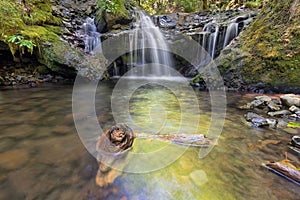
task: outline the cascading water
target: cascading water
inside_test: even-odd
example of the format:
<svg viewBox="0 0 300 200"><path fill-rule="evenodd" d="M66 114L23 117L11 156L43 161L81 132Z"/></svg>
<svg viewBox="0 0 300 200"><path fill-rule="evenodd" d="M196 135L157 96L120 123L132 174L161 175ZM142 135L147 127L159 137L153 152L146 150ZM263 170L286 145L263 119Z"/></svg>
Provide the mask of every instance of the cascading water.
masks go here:
<svg viewBox="0 0 300 200"><path fill-rule="evenodd" d="M245 20L244 22L240 23L238 23L236 19L230 21L230 22L227 27L219 24L215 21L210 22L204 25L202 32L199 33L199 36L198 43L207 51L210 56L210 58L205 57L206 62L215 58L223 48L224 48L235 38L239 35L240 31L245 25L250 23L252 19L250 17L249 20ZM201 36L202 37L202 41L200 41Z"/></svg>
<svg viewBox="0 0 300 200"><path fill-rule="evenodd" d="M209 37L208 46L208 52L212 59L214 59L216 50L217 40L218 42L219 26L215 23L208 23L210 24L206 24L203 29L204 32L212 32ZM205 42L206 41L202 42L205 43Z"/></svg>
<svg viewBox="0 0 300 200"><path fill-rule="evenodd" d="M137 72L137 70L132 69L129 75L134 76L138 76L142 77L147 76L147 77L151 76L160 77L167 76L171 76L168 68L172 66L172 62L170 54L162 49L168 50L168 46L164 37L159 28L155 26L151 18L142 11L136 11L136 21L134 24L134 30L129 34L130 50L130 61L129 65L133 67L142 67L141 71ZM151 68L145 66L145 64L153 64ZM146 48L150 46L152 48ZM167 65L169 67L163 67Z"/></svg>
<svg viewBox="0 0 300 200"><path fill-rule="evenodd" d="M88 17L83 25L84 32L85 38L85 50L83 50L87 53L94 52L92 51L102 52L100 34L97 30L96 26L94 22L94 19Z"/></svg>
<svg viewBox="0 0 300 200"><path fill-rule="evenodd" d="M232 23L227 26L226 33L224 41L223 49L224 48L230 43L231 39L232 40L236 37L238 36L239 32L238 28L239 24L234 22Z"/></svg>

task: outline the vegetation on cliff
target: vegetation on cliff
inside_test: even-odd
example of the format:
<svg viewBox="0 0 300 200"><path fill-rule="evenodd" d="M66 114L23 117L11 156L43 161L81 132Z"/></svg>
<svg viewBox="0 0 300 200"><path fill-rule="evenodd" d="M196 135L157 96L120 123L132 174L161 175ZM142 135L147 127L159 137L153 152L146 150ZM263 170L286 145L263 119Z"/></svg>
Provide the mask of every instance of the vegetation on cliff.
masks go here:
<svg viewBox="0 0 300 200"><path fill-rule="evenodd" d="M57 26L61 25L61 21L56 17L52 15L52 11L49 0L43 0L45 1L37 0L16 1L6 0L2 0L0 3L0 33L1 31L0 39L9 45L11 52L14 56L20 49L23 43L26 48L32 53L34 45L35 46L39 47L40 41L42 39L46 39L49 37L54 38L58 38L54 32L46 30L43 26ZM26 52L21 50L20 54L24 54Z"/></svg>
<svg viewBox="0 0 300 200"><path fill-rule="evenodd" d="M255 82L262 81L262 82L274 85L279 84L300 86L300 68L299 64L300 60L300 4L298 0L290 0L284 1L274 0L270 0L262 10L258 17L250 27L245 31L240 39L241 47L247 57L244 60L244 66L242 70L243 78L248 82Z"/></svg>
<svg viewBox="0 0 300 200"><path fill-rule="evenodd" d="M232 88L244 90L257 91L264 88L268 91L270 89L277 92L287 92L296 91L300 86L300 68L299 64L300 58L300 7L299 1L295 0L288 0L284 2L277 0L271 0L265 3L264 7L260 11L257 17L251 25L246 30L242 32L238 39L234 41L222 51L219 57L213 61L218 67L224 79L225 84L228 88ZM202 80L200 74L193 79L194 83Z"/></svg>

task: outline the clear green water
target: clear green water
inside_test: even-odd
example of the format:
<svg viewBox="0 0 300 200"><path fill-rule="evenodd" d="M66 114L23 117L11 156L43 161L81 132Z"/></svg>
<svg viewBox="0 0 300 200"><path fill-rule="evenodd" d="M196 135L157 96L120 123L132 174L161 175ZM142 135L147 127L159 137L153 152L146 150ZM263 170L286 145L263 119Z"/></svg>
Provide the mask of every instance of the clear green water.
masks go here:
<svg viewBox="0 0 300 200"><path fill-rule="evenodd" d="M150 153L154 155L151 160L136 160L129 156L124 164L124 170L147 166L154 167L180 152L185 152L176 161L165 167L156 171L141 174L123 173L109 188L100 188L96 186L95 179L97 164L92 156L88 153L78 137L73 120L72 111L72 86L54 87L20 90L0 91L0 199L119 199L123 198L132 199L261 199L299 199L300 195L299 187L272 173L261 167L261 163L270 160L280 160L284 158L284 153L288 150L286 145L293 134L278 130L250 128L242 122L244 112L235 108L239 105L249 101L252 97L234 93L227 93L227 101L228 105L225 125L216 147L203 159L199 159L199 149L182 147L151 139L136 139L131 153ZM184 99L185 93L181 95L186 110L180 111L179 101L174 94L165 88L153 85L137 89L131 98L129 106L131 118L136 123L136 127L147 132L176 133L180 127L184 127L179 131L188 132L206 133L210 125L210 95L205 92L196 92L200 111L196 111L192 99ZM110 100L114 83L110 82L101 84L98 88L96 98L96 108L98 121L104 129L109 127L115 123L111 111L111 104ZM289 152L289 158L299 164L299 158ZM188 120L182 125L180 121L181 114ZM82 117L82 124L86 119ZM166 151L163 155L160 150Z"/></svg>

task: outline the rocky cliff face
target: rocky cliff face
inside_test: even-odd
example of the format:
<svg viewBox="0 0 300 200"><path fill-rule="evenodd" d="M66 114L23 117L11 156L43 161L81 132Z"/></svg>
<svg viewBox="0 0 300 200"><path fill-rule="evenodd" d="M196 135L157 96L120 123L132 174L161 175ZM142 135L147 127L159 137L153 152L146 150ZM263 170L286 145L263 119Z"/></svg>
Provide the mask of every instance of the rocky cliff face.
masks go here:
<svg viewBox="0 0 300 200"><path fill-rule="evenodd" d="M300 35L300 3L296 0L278 1L280 0L270 0L261 10L257 18L246 31L242 33L238 39L225 49L215 61L224 77L225 83L227 87L243 90L249 90L255 92L267 92L271 90L275 92L280 92L299 91L300 85Z"/></svg>

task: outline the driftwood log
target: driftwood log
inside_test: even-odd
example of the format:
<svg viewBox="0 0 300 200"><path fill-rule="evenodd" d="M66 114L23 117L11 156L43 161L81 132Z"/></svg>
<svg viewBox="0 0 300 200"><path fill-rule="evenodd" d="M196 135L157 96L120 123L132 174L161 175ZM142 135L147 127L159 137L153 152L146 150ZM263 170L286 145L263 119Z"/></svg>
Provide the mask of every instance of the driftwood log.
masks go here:
<svg viewBox="0 0 300 200"><path fill-rule="evenodd" d="M300 173L299 169L298 169L287 160L282 160L284 161L276 162L272 162L265 164L266 167L272 170L277 173L278 173L292 181L300 185Z"/></svg>
<svg viewBox="0 0 300 200"><path fill-rule="evenodd" d="M133 133L132 129L125 124L118 124L113 126L103 134L99 138L97 142L96 149L98 153L97 159L98 161L99 167L96 178L96 184L102 187L108 186L110 184L122 173L118 170L111 168L115 161L122 162L126 158L128 151L125 150L130 149L132 145L135 138L134 131Z"/></svg>
<svg viewBox="0 0 300 200"><path fill-rule="evenodd" d="M98 153L97 159L98 161L99 167L96 178L96 184L101 187L105 187L111 184L121 173L120 166L118 166L118 170L112 168L116 162L120 163L125 162L126 157L128 153L133 144L135 138L148 138L157 139L173 143L179 145L183 145L200 148L207 147L211 145L216 145L216 142L207 138L203 135L199 134L170 134L166 135L160 134L149 134L141 133L135 134L131 128L125 124L118 124L113 126L103 134L99 138L97 142L96 149Z"/></svg>

